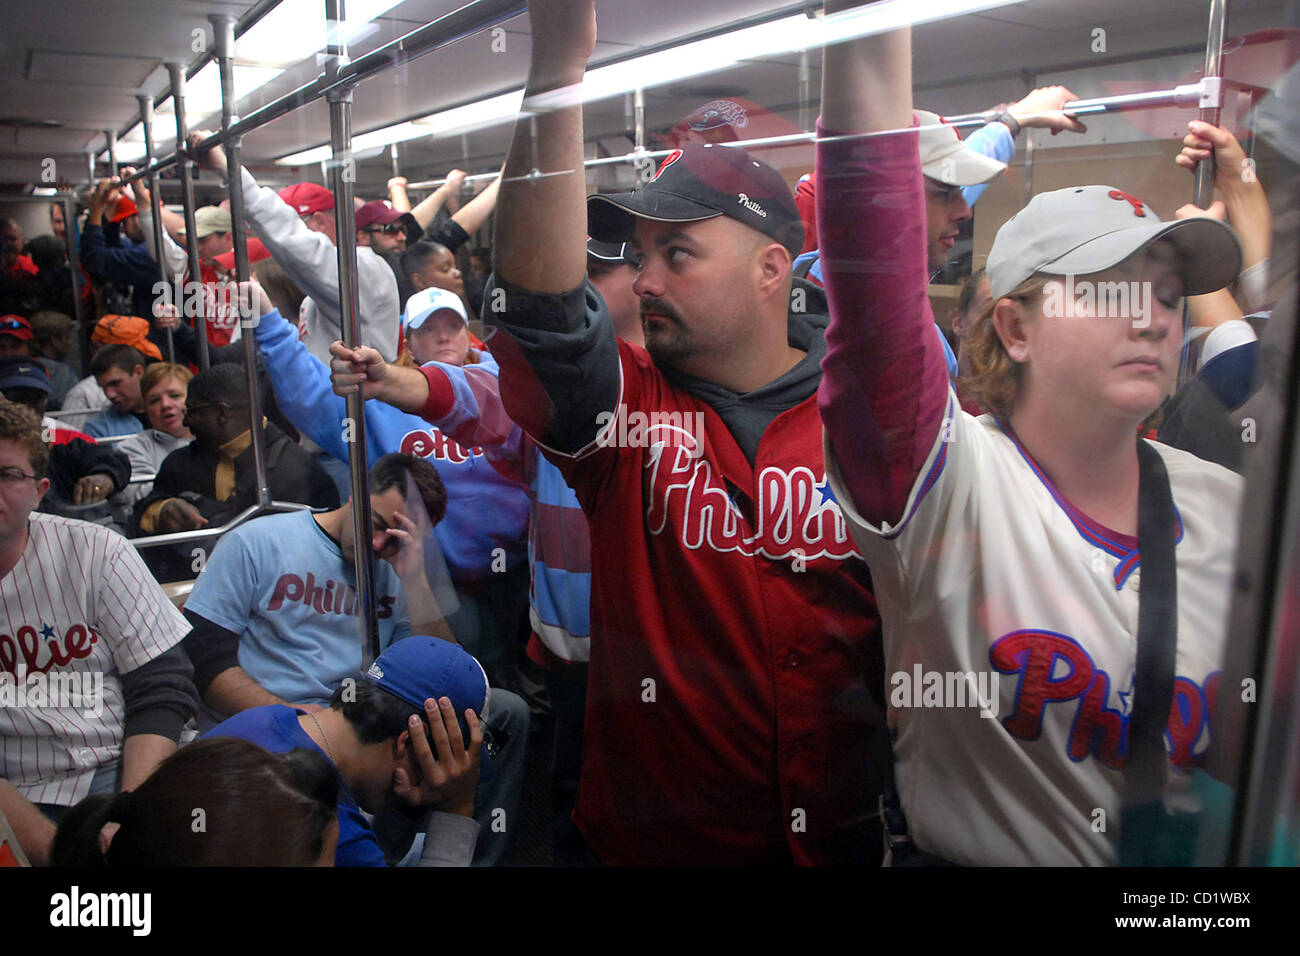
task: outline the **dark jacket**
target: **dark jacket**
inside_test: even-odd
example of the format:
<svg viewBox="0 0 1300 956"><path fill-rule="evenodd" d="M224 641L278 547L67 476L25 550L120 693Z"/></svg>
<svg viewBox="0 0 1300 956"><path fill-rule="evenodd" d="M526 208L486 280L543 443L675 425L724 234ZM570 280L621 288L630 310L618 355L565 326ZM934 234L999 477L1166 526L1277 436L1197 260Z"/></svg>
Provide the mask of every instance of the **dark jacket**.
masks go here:
<svg viewBox="0 0 1300 956"><path fill-rule="evenodd" d="M196 441L171 453L162 463L150 494L135 504L132 530L140 535L140 517L154 503L168 498L181 497L193 504L211 527L223 525L256 501L257 493L251 445L235 459L235 490L225 502L215 498L216 469L220 459L219 452L208 451ZM268 485L273 499L308 504L315 508L336 509L340 503L337 486L317 460L293 442L275 425L268 423L265 428L265 453ZM209 554L216 539L207 539L186 547L147 549L143 552L153 571L163 581L194 577L194 546L202 546Z"/></svg>

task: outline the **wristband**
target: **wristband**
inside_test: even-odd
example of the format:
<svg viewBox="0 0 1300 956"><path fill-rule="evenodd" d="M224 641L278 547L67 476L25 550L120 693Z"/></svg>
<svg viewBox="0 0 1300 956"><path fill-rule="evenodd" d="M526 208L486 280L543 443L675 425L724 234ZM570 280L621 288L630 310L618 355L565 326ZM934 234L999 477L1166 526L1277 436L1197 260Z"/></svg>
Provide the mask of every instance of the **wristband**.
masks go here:
<svg viewBox="0 0 1300 956"><path fill-rule="evenodd" d="M1009 111L1004 110L998 113L995 117L995 122L1000 122L1007 126L1012 135L1013 139L1018 135L1022 128L1022 126Z"/></svg>

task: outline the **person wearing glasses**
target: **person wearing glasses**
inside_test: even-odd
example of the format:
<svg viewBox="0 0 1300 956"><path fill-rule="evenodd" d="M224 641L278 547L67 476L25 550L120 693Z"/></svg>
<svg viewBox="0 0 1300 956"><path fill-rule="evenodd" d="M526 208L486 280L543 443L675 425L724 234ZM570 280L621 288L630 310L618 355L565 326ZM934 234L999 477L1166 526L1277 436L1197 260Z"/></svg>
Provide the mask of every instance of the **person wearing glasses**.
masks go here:
<svg viewBox="0 0 1300 956"><path fill-rule="evenodd" d="M278 192L259 186L247 168L242 169L242 183L246 220L291 280L306 294L301 317L306 343L313 354L327 363L329 343L341 336L340 300L333 193L318 184L300 182ZM390 358L396 358L400 308L396 280L377 254L366 245L357 248L358 321L361 341ZM224 149L218 145L199 155L201 165L225 178L227 170ZM196 130L189 140L192 149L210 133Z"/></svg>
<svg viewBox="0 0 1300 956"><path fill-rule="evenodd" d="M134 789L176 748L182 727L196 713L198 702L190 663L179 646L190 626L153 580L136 550L120 535L102 526L36 512L51 485L47 473L49 454L39 419L29 408L0 402L0 678L8 703L0 708L0 810L10 822L27 854L38 863L47 859L54 821L88 794Z"/></svg>
<svg viewBox="0 0 1300 956"><path fill-rule="evenodd" d="M253 466L246 375L243 367L225 362L200 373L189 382L183 421L195 437L192 443L169 454L160 467L151 493L135 504L135 525L139 534L178 532L223 524L257 501L256 473ZM337 487L317 461L280 430L263 418L265 471L273 500L301 502L316 508L337 508L340 502ZM170 560L160 557L154 571L173 581L177 573L188 578L194 573L192 548L180 547Z"/></svg>

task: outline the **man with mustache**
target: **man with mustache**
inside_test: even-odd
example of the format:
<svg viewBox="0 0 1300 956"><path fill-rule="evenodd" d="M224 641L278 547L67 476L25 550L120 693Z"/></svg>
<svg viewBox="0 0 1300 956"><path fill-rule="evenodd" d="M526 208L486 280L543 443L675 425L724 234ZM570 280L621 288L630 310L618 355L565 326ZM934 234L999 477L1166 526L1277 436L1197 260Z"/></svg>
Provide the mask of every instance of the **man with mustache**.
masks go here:
<svg viewBox="0 0 1300 956"><path fill-rule="evenodd" d="M581 108L563 101L580 84L597 34L592 0L534 0L532 66L524 109L507 157L494 235L496 271L483 294L505 409L543 448L571 485L591 523L591 639L583 762L574 819L593 850L609 863L758 865L875 862L875 826L867 820L880 786L872 748L883 728L876 694L884 686L872 593L826 485L816 401L827 316L821 290L793 279L791 264L804 239L797 209L782 176L738 149L698 144L670 154L653 180L637 193L586 198ZM599 241L631 243L645 348L618 341L602 298L587 280L586 234ZM628 419L675 413L705 416L704 448L685 430L654 426L614 436L597 421L619 420L620 404ZM431 410L444 403L436 381L407 372L413 395L386 397L400 406L423 396ZM370 369L343 380L335 363L336 387L350 387Z"/></svg>

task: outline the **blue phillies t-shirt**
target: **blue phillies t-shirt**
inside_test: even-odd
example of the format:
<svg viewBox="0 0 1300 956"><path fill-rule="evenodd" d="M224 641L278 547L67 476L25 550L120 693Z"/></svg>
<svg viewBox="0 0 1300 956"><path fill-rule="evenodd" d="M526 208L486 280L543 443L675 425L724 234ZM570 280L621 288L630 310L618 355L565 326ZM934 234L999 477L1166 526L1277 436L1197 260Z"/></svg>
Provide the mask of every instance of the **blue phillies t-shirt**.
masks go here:
<svg viewBox="0 0 1300 956"><path fill-rule="evenodd" d="M185 608L240 636L238 663L261 687L287 701L325 704L344 678L358 674L362 662L364 637L357 606L354 568L308 511L258 518L227 533L218 543L186 601ZM399 580L388 561L375 561L374 583L381 648L410 634L409 614Z"/></svg>
<svg viewBox="0 0 1300 956"><path fill-rule="evenodd" d="M285 753L297 748L313 750L330 759L302 729L298 721L299 711L291 707L273 705L246 710L226 720L201 736L205 738L225 736L247 740L272 753ZM337 867L383 867L387 864L374 832L340 775L337 811L339 826L339 840L334 862Z"/></svg>

